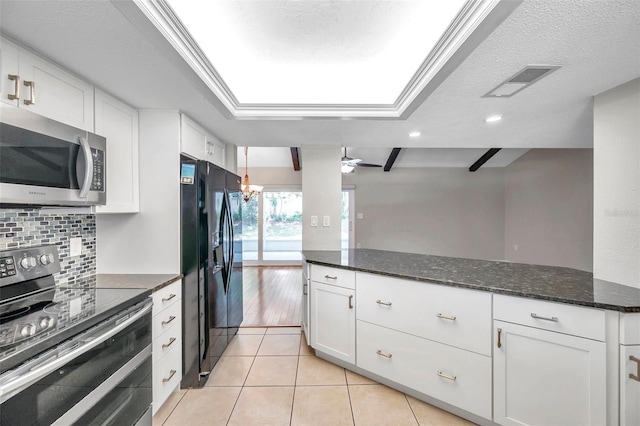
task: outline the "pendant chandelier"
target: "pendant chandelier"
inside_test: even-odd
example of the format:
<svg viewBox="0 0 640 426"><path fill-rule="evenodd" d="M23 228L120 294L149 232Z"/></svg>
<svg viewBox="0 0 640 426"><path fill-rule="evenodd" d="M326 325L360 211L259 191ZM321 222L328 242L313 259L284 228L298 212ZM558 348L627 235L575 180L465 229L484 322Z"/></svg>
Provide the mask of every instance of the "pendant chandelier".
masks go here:
<svg viewBox="0 0 640 426"><path fill-rule="evenodd" d="M263 186L253 185L249 184L248 169L248 147L244 147L245 159L245 174L241 188L242 195L245 202L248 202L255 194L259 194L263 190Z"/></svg>

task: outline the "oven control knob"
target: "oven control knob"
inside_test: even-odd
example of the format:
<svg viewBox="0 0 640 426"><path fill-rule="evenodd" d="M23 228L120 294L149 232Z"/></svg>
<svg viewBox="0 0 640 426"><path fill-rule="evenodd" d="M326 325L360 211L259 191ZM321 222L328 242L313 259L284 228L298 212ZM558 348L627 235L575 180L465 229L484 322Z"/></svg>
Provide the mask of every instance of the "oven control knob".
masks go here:
<svg viewBox="0 0 640 426"><path fill-rule="evenodd" d="M49 253L51 254L44 254L40 256L40 263L45 266L50 264L54 261L53 254Z"/></svg>
<svg viewBox="0 0 640 426"><path fill-rule="evenodd" d="M35 334L35 327L31 325L24 325L20 331L21 336L26 337L31 336Z"/></svg>
<svg viewBox="0 0 640 426"><path fill-rule="evenodd" d="M36 266L36 261L35 257L29 256L30 257L25 257L21 259L20 264L21 267L26 270L30 269Z"/></svg>
<svg viewBox="0 0 640 426"><path fill-rule="evenodd" d="M40 321L40 327L44 329L52 327L54 322L52 318L50 317L42 317Z"/></svg>

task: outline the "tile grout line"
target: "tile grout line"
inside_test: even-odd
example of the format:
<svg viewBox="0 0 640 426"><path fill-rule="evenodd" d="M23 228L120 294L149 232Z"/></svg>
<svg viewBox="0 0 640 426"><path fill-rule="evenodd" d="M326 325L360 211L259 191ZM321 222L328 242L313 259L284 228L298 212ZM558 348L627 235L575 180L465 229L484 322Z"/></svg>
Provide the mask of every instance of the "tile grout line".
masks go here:
<svg viewBox="0 0 640 426"><path fill-rule="evenodd" d="M174 406L169 413L162 423L161 426L163 426L169 419L179 404L186 395L190 389L187 389Z"/></svg>
<svg viewBox="0 0 640 426"><path fill-rule="evenodd" d="M354 425L355 426L356 422L355 421L355 415L353 410L353 406L350 393L350 388L348 379L347 375L347 371L348 370L344 369L345 379L349 401L350 409L351 413L352 421Z"/></svg>
<svg viewBox="0 0 640 426"><path fill-rule="evenodd" d="M265 334L263 335L262 336L260 344L257 349L252 361L251 365L243 382L240 391L237 396L231 411L227 420L226 425L228 425L232 417L240 397L244 389L247 380L253 366L255 362L256 357L260 347L261 346L264 339L264 335L266 335L266 331L265 329Z"/></svg>
<svg viewBox="0 0 640 426"><path fill-rule="evenodd" d="M300 335L300 340L298 346L298 352L296 368L296 372L294 380L293 392L293 396L291 408L290 419L289 425L291 426L292 425L293 413L295 403L295 399L297 387L297 379L299 368L301 347L302 341L302 332Z"/></svg>
<svg viewBox="0 0 640 426"><path fill-rule="evenodd" d="M416 415L414 410L411 404L408 399L408 397L406 393L403 393L403 394L408 405L413 415L417 425L420 426L420 422Z"/></svg>

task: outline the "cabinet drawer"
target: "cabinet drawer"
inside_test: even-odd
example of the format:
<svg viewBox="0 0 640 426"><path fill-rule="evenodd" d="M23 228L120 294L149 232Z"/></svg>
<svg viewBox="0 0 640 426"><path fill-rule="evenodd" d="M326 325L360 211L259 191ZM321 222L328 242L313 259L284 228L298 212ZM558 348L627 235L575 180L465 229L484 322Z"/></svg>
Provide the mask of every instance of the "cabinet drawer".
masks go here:
<svg viewBox="0 0 640 426"><path fill-rule="evenodd" d="M624 345L640 345L640 313L630 313L626 314L622 314L621 316L620 339L620 343Z"/></svg>
<svg viewBox="0 0 640 426"><path fill-rule="evenodd" d="M154 304L153 305L153 311L152 315L155 316L163 310L167 308L175 303L181 299L182 295L182 280L172 284L153 293L152 296Z"/></svg>
<svg viewBox="0 0 640 426"><path fill-rule="evenodd" d="M156 413L171 393L179 384L182 376L181 365L181 348L176 346L157 362L153 366L153 370L152 374L153 378L153 413Z"/></svg>
<svg viewBox="0 0 640 426"><path fill-rule="evenodd" d="M351 289L355 289L355 271L336 268L332 268L319 265L311 264L311 280L314 281Z"/></svg>
<svg viewBox="0 0 640 426"><path fill-rule="evenodd" d="M359 367L480 416L491 420L491 358L371 324L357 320L358 347L356 360Z"/></svg>
<svg viewBox="0 0 640 426"><path fill-rule="evenodd" d="M177 347L182 351L181 328L181 322L178 322L161 335L153 340L153 362L154 364L158 362L166 355L173 351Z"/></svg>
<svg viewBox="0 0 640 426"><path fill-rule="evenodd" d="M375 324L486 355L491 355L491 293L464 289L381 276L357 272L356 276L357 292L357 318Z"/></svg>
<svg viewBox="0 0 640 426"><path fill-rule="evenodd" d="M165 332L171 328L177 323L181 323L181 303L173 303L172 305L158 313L153 319L153 339L155 339Z"/></svg>
<svg viewBox="0 0 640 426"><path fill-rule="evenodd" d="M605 341L605 312L602 310L546 301L500 295L494 295L494 319L538 328L601 341Z"/></svg>

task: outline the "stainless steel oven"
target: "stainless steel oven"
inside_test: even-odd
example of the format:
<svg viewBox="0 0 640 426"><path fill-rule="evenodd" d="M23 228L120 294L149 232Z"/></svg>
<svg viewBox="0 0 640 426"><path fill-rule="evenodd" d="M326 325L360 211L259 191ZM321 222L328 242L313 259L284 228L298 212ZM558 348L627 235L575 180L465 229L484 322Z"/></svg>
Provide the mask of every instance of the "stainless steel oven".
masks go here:
<svg viewBox="0 0 640 426"><path fill-rule="evenodd" d="M71 287L54 286L52 272L59 269L54 245L0 252L0 268L16 272L0 279L0 408L0 425L151 425L152 382L152 302L145 289L112 289L96 288L89 279Z"/></svg>
<svg viewBox="0 0 640 426"><path fill-rule="evenodd" d="M76 206L106 204L106 139L101 136L63 124L42 116L0 103L0 204L46 205Z"/></svg>

